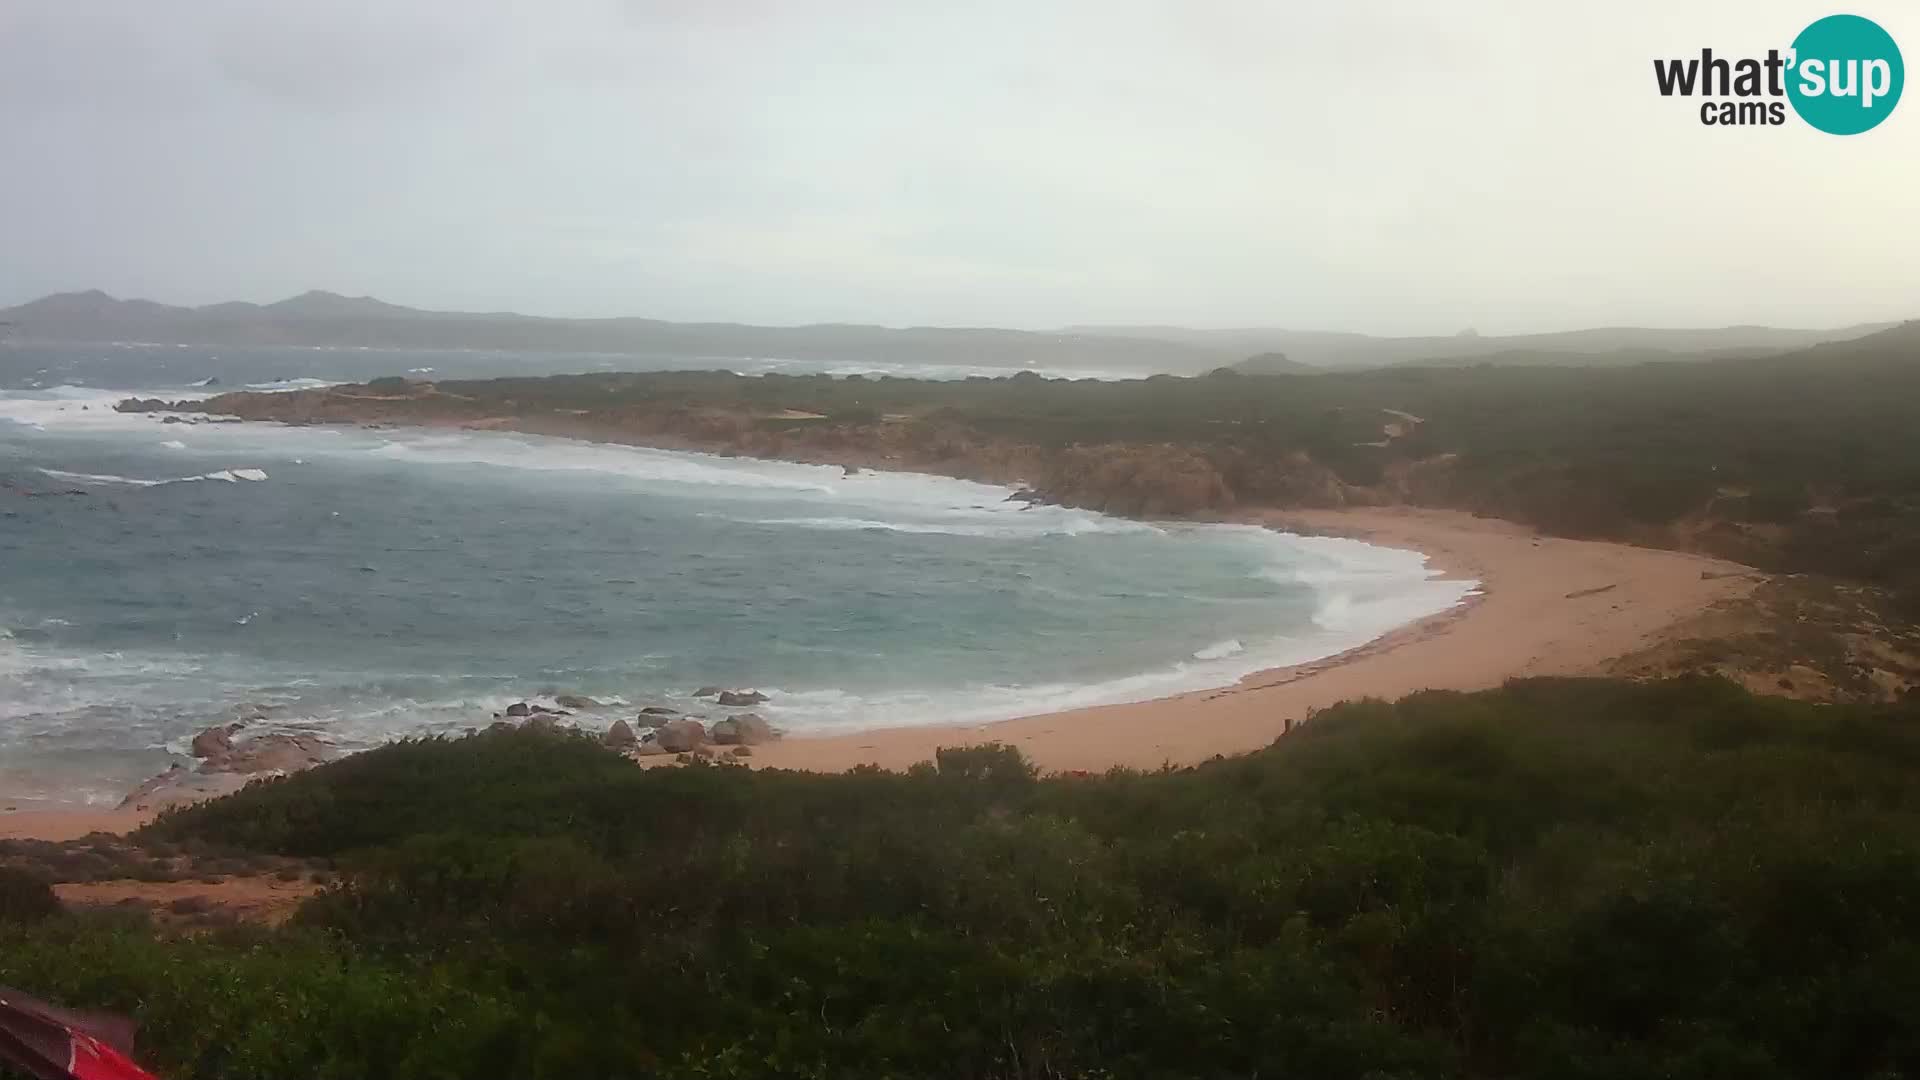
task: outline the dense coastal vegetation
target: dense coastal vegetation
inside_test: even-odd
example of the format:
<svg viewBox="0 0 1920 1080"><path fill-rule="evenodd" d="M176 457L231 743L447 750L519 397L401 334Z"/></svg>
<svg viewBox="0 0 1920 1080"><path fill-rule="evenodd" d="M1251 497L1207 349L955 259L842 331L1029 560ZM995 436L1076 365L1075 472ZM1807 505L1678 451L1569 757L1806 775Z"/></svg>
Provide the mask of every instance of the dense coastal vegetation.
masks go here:
<svg viewBox="0 0 1920 1080"><path fill-rule="evenodd" d="M1477 694L1434 693L1338 707L1262 753L1177 772L1039 778L1010 750L955 750L910 773L790 774L718 766L642 771L580 737L525 729L393 745L162 818L139 842L332 861L343 875L282 930L222 927L193 936L153 932L136 915L52 915L16 898L0 916L0 980L58 998L129 1009L146 1022L141 1051L168 1076L1467 1076L1898 1076L1920 1071L1920 791L1910 782L1920 751L1910 707L1820 706L1751 696L1719 680L1538 680Z"/></svg>

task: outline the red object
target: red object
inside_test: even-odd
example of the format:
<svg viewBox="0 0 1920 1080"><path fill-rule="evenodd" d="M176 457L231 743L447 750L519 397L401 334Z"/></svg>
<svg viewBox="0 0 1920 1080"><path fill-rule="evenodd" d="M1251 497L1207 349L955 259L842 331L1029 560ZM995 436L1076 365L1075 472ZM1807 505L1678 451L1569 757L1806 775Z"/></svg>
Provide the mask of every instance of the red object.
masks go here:
<svg viewBox="0 0 1920 1080"><path fill-rule="evenodd" d="M128 1018L112 1014L65 1010L11 989L0 987L0 1063L37 1080L159 1080L129 1059L136 1024Z"/></svg>

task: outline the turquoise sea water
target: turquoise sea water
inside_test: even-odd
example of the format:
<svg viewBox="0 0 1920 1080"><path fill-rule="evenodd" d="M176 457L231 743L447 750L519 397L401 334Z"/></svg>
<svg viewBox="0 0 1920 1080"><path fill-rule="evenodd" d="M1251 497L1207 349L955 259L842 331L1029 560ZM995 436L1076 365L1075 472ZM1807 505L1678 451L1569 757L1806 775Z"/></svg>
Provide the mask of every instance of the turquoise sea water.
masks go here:
<svg viewBox="0 0 1920 1080"><path fill-rule="evenodd" d="M1472 583L1434 579L1417 554L1243 527L1156 525L1005 501L1008 490L942 478L730 459L503 434L164 423L159 416L114 414L111 403L127 395L179 397L210 372L226 386L283 378L343 379L427 367L479 374L514 360L492 354L215 355L193 350L0 350L0 795L9 803L110 802L181 755L195 730L264 705L278 728L315 731L347 747L483 724L508 702L565 692L686 707L699 684L759 687L774 698L761 712L794 734L1011 716L1227 683L1252 670L1333 653L1459 601Z"/></svg>

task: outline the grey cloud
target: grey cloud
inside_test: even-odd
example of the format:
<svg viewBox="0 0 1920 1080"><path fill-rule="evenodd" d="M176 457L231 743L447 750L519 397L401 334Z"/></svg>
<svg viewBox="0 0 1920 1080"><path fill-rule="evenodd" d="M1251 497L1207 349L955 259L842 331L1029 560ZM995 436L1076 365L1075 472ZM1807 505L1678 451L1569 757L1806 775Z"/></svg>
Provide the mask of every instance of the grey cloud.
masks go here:
<svg viewBox="0 0 1920 1080"><path fill-rule="evenodd" d="M1840 323L1911 315L1920 265L1898 238L1920 225L1909 182L1920 162L1920 103L1868 136L1838 141L1797 129L1713 132L1652 90L1649 59L1710 44L1756 49L1804 24L1807 12L1784 2L1630 0L1599 11L1504 3L1180 3L1134 0L975 4L436 0L252 3L235 0L14 0L0 7L0 130L8 134L0 200L9 210L0 303L86 286L177 302L273 298L315 287L421 305L705 319L1048 325L1104 321L1311 326L1393 332L1549 329L1579 324ZM1920 41L1920 18L1884 17L1897 40Z"/></svg>

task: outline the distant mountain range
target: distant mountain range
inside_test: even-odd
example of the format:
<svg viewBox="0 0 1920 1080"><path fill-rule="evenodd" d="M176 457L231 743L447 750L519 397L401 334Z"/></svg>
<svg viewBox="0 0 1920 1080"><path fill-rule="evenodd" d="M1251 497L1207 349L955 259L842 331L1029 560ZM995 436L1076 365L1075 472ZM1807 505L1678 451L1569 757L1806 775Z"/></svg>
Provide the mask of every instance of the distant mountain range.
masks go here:
<svg viewBox="0 0 1920 1080"><path fill-rule="evenodd" d="M1221 347L1097 335L961 328L901 328L830 324L792 327L768 327L722 323L680 323L638 318L566 319L503 313L433 312L317 291L267 305L233 302L191 308L117 299L99 291L54 295L0 312L0 321L11 322L14 339L40 341L137 342L237 347L310 346L460 349L718 358L787 358L828 361L1100 368L1142 372L1204 370L1240 358Z"/></svg>
<svg viewBox="0 0 1920 1080"><path fill-rule="evenodd" d="M1258 370L1276 371L1420 364L1610 365L1764 355L1858 337L1896 324L1882 322L1821 331L1740 326L1711 329L1606 328L1519 336L1375 337L1361 334L1270 329L1201 330L1162 326L1080 326L1051 331L826 324L778 328L728 323L681 323L639 318L567 319L514 314L427 311L316 290L268 305L232 301L192 308L118 298L96 290L52 295L0 312L14 340L52 342L135 342L243 347L322 346L600 353L689 357L779 357L812 360L1102 369L1120 371L1194 373L1239 363L1258 353Z"/></svg>

